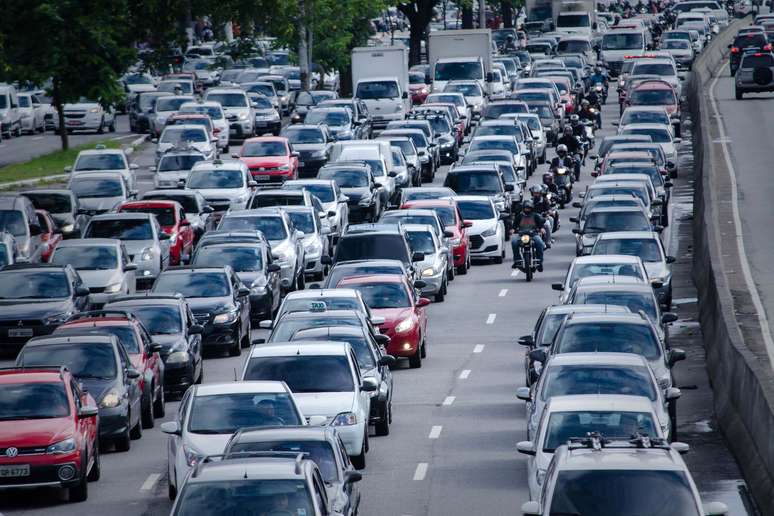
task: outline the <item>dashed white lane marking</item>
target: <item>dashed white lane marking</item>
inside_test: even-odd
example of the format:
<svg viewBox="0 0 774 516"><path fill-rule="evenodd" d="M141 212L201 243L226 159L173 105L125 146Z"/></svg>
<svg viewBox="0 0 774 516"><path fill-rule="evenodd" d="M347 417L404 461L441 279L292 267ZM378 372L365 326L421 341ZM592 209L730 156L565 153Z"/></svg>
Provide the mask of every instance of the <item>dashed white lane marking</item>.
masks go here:
<svg viewBox="0 0 774 516"><path fill-rule="evenodd" d="M471 370L467 369L460 372L459 379L467 379L469 376L471 372Z"/></svg>
<svg viewBox="0 0 774 516"><path fill-rule="evenodd" d="M424 480L427 473L428 463L418 463L413 477L413 481L420 481Z"/></svg>
<svg viewBox="0 0 774 516"><path fill-rule="evenodd" d="M429 434L428 438L431 439L438 439L441 433L443 427L439 425L435 425L437 426L433 426Z"/></svg>
<svg viewBox="0 0 774 516"><path fill-rule="evenodd" d="M140 489L142 491L150 491L155 485L161 476L162 475L158 473L155 473L148 475L145 481L142 485Z"/></svg>
<svg viewBox="0 0 774 516"><path fill-rule="evenodd" d="M674 299L672 303L674 305L679 305L695 303L699 300L695 297L689 297L691 298L686 298Z"/></svg>
<svg viewBox="0 0 774 516"><path fill-rule="evenodd" d="M453 404L456 398L455 396L447 396L444 400L442 404L442 405L447 406L449 406Z"/></svg>
<svg viewBox="0 0 774 516"><path fill-rule="evenodd" d="M487 318L486 323L486 324L490 325L493 324L496 318L496 314L492 313L490 313Z"/></svg>
<svg viewBox="0 0 774 516"><path fill-rule="evenodd" d="M480 353L484 350L485 346L486 345L480 344L479 344L474 347L473 353Z"/></svg>
<svg viewBox="0 0 774 516"><path fill-rule="evenodd" d="M514 278L518 276L520 272L519 270L513 270L510 276Z"/></svg>
<svg viewBox="0 0 774 516"><path fill-rule="evenodd" d="M500 297L505 297L507 295L508 291L508 289L501 289L498 295Z"/></svg>
<svg viewBox="0 0 774 516"><path fill-rule="evenodd" d="M36 136L38 137L33 137L32 140L38 141L44 139L44 137L42 136Z"/></svg>

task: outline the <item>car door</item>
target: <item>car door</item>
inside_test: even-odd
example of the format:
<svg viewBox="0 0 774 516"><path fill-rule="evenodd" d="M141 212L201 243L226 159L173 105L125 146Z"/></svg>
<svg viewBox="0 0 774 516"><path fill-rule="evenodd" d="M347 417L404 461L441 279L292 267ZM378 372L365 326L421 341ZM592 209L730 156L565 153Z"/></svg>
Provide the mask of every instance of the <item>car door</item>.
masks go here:
<svg viewBox="0 0 774 516"><path fill-rule="evenodd" d="M344 515L359 514L359 506L361 498L361 494L359 490L359 484L355 482L348 482L344 484L343 489L346 494L348 499L347 502L346 510L342 511ZM344 472L353 471L355 470L351 463L343 443L338 435L336 437L336 452L340 459Z"/></svg>
<svg viewBox="0 0 774 516"><path fill-rule="evenodd" d="M127 390L131 414L135 415L137 420L141 418L142 376L132 379L128 378L127 372L132 366L131 362L123 346L119 344L117 347L121 368L123 372L122 380L125 389ZM130 420L130 425L132 424Z"/></svg>
<svg viewBox="0 0 774 516"><path fill-rule="evenodd" d="M152 349L153 341L151 336L143 326L138 327L140 340L150 376L152 377L154 382L156 391L163 389L163 377L164 365L161 359L158 351L153 351ZM152 392L151 395L156 396L156 392Z"/></svg>
<svg viewBox="0 0 774 516"><path fill-rule="evenodd" d="M377 368L379 372L380 390L383 388L387 391L387 402L389 402L392 396L392 390L393 380L390 368L385 364L380 366L380 361L383 356L387 354L385 348L376 343L371 334L366 337L369 339L371 349L374 354L374 357L377 364Z"/></svg>
<svg viewBox="0 0 774 516"><path fill-rule="evenodd" d="M188 343L188 351L193 355L193 364L195 377L198 377L197 373L202 363L201 346L201 334L190 334L190 328L196 324L195 318L186 303L183 308L183 319L186 329L186 339Z"/></svg>
<svg viewBox="0 0 774 516"><path fill-rule="evenodd" d="M353 374L356 387L356 393L358 400L358 405L357 409L358 415L358 420L367 422L370 414L370 392L364 392L361 388L363 377L355 356L351 349L349 349L348 356ZM366 433L368 430L366 426Z"/></svg>
<svg viewBox="0 0 774 516"><path fill-rule="evenodd" d="M96 433L97 417L79 417L77 416L81 408L87 404L87 397L85 393L81 391L76 381L70 378L70 388L74 403L77 432L87 449L89 457L93 457L95 437Z"/></svg>
<svg viewBox="0 0 774 516"><path fill-rule="evenodd" d="M154 228L155 238L157 242L157 246L160 251L160 272L164 270L169 264L170 250L171 240L169 239L162 240L160 236L163 232L156 218L157 217L152 217L152 223Z"/></svg>
<svg viewBox="0 0 774 516"><path fill-rule="evenodd" d="M270 265L274 265L274 260L270 249L267 245L263 250L264 256L263 262L265 263L265 275L267 279L267 284L269 289L272 294L272 304L273 302L272 310L277 309L281 300L280 282L281 280L281 269L270 271L268 269Z"/></svg>
<svg viewBox="0 0 774 516"><path fill-rule="evenodd" d="M175 417L180 432L176 434L170 434L168 440L168 477L170 482L176 482L176 472L178 463L182 468L186 461L184 449L182 451L182 443L185 430L187 415L191 401L192 393L193 389L188 389L185 393L180 403L177 411ZM180 490L180 485L175 485Z"/></svg>
<svg viewBox="0 0 774 516"><path fill-rule="evenodd" d="M181 241L181 260L187 256L189 261L192 254L194 242L194 232L192 227L186 217L182 207L176 207L176 218L178 226L177 239Z"/></svg>
<svg viewBox="0 0 774 516"><path fill-rule="evenodd" d="M230 281L235 303L239 308L241 314L240 316L242 324L242 336L247 335L249 339L250 324L250 307L249 292L244 292L245 287L243 285L236 274L232 270L230 273Z"/></svg>

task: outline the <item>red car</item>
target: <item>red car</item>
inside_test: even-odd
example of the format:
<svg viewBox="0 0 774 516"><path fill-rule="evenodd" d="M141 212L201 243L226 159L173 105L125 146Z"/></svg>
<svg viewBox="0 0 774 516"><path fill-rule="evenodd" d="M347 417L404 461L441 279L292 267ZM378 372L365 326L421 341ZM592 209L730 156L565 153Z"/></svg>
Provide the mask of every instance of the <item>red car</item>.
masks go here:
<svg viewBox="0 0 774 516"><path fill-rule="evenodd" d="M152 342L150 335L138 318L126 312L115 310L81 312L73 316L54 331L55 335L73 335L87 333L109 333L115 335L123 346L135 369L140 373L139 384L142 393L141 408L142 428L151 428L155 425L154 418L165 417L165 401L163 377L163 362L159 354L162 346Z"/></svg>
<svg viewBox="0 0 774 516"><path fill-rule="evenodd" d="M48 262L49 259L55 247L62 241L63 237L61 230L59 230L49 213L45 210L37 209L36 212L38 222L42 232L41 235L41 239L45 246L41 256L42 262Z"/></svg>
<svg viewBox="0 0 774 516"><path fill-rule="evenodd" d="M244 141L239 154L234 156L242 160L248 167L254 179L259 183L283 183L288 180L297 179L299 166L298 153L293 151L287 137L263 136L248 139Z"/></svg>
<svg viewBox="0 0 774 516"><path fill-rule="evenodd" d="M342 288L353 288L359 291L372 313L385 319L384 323L380 325L381 333L387 335L391 340L387 347L387 353L397 357L407 357L411 368L421 368L422 359L426 357L426 340L427 318L425 307L431 302L428 298L419 297L403 275L370 275L342 279L336 286Z"/></svg>
<svg viewBox="0 0 774 516"><path fill-rule="evenodd" d="M38 486L52 486L68 489L70 502L86 501L88 494L88 482L98 480L100 476L100 462L98 440L98 407L90 394L81 390L78 383L65 367L32 367L28 368L9 368L0 370L0 488Z"/></svg>
<svg viewBox="0 0 774 516"><path fill-rule="evenodd" d="M412 104L418 105L424 103L430 92L430 88L428 84L425 83L426 78L423 72L409 72L409 88Z"/></svg>
<svg viewBox="0 0 774 516"><path fill-rule="evenodd" d="M632 90L628 92L625 101L626 106L663 106L670 116L679 116L679 100L672 85L667 82L658 80L653 80L644 82L635 86Z"/></svg>
<svg viewBox="0 0 774 516"><path fill-rule="evenodd" d="M195 232L187 218L181 205L177 201L157 200L148 200L144 201L126 201L118 207L117 212L135 212L150 213L155 215L163 232L170 235L170 258L169 263L174 266L179 265L190 260L195 242Z"/></svg>
<svg viewBox="0 0 774 516"><path fill-rule="evenodd" d="M451 199L433 199L431 200L415 200L406 202L399 208L404 209L416 208L414 209L431 209L435 211L447 230L453 233L451 240L453 257L453 262L457 273L462 275L466 274L471 265L470 244L467 229L473 225L468 221L464 221L455 200Z"/></svg>

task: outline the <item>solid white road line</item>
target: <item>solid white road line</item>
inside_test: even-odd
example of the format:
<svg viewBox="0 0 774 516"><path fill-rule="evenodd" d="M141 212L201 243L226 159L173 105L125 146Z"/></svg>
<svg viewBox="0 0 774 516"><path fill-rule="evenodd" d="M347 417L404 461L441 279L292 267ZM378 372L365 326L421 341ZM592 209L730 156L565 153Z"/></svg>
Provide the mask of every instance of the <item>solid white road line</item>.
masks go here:
<svg viewBox="0 0 774 516"><path fill-rule="evenodd" d="M487 318L486 323L486 324L490 325L493 324L496 318L496 314L492 313L490 313Z"/></svg>
<svg viewBox="0 0 774 516"><path fill-rule="evenodd" d="M449 406L453 404L456 398L455 396L447 396L442 403L443 406Z"/></svg>
<svg viewBox="0 0 774 516"><path fill-rule="evenodd" d="M428 465L427 463L418 463L413 477L413 481L420 481L424 480L427 473Z"/></svg>
<svg viewBox="0 0 774 516"><path fill-rule="evenodd" d="M442 426L438 425L437 426L433 426L429 434L428 438L431 439L438 439L440 435L442 430Z"/></svg>
<svg viewBox="0 0 774 516"><path fill-rule="evenodd" d="M736 236L736 243L745 282L756 310L760 327L771 365L774 367L774 341L771 334L770 327L758 290L752 278L749 262L746 252L738 202L738 191L736 177L736 173L731 160L727 142L720 143L726 165L730 173L732 210ZM718 117L718 128L720 139L725 141L726 137L724 122L720 115L715 92L716 85L721 75L717 73L710 86L710 100L714 114Z"/></svg>
<svg viewBox="0 0 774 516"><path fill-rule="evenodd" d="M155 485L161 476L162 475L158 473L155 473L148 475L145 481L142 485L140 489L142 491L150 491Z"/></svg>
<svg viewBox="0 0 774 516"><path fill-rule="evenodd" d="M500 297L505 297L507 295L508 291L508 289L501 289L498 295Z"/></svg>
<svg viewBox="0 0 774 516"><path fill-rule="evenodd" d="M469 376L471 372L471 370L467 369L460 372L459 379L467 379Z"/></svg>
<svg viewBox="0 0 774 516"><path fill-rule="evenodd" d="M480 344L479 344L474 347L473 353L480 353L484 350L485 346L486 345Z"/></svg>

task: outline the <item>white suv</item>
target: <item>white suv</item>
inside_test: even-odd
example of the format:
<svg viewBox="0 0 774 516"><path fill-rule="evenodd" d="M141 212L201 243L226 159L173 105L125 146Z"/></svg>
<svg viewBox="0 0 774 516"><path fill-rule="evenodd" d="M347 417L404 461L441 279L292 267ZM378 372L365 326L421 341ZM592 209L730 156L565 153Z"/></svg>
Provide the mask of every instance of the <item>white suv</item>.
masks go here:
<svg viewBox="0 0 774 516"><path fill-rule="evenodd" d="M216 213L230 210L241 210L245 209L256 185L246 165L238 160L216 160L212 161L200 161L194 165L188 175L186 189L199 191Z"/></svg>
<svg viewBox="0 0 774 516"><path fill-rule="evenodd" d="M198 113L208 115L212 121L218 141L217 144L218 148L222 150L227 149L229 145L229 124L226 118L223 108L219 102L188 102L180 106L179 113Z"/></svg>
<svg viewBox="0 0 774 516"><path fill-rule="evenodd" d="M65 167L64 171L75 175L79 173L92 172L117 172L121 173L130 189L136 189L135 171L139 168L136 164L130 164L124 151L120 149L106 149L103 145L98 145L96 149L80 151L73 166L69 166Z"/></svg>
<svg viewBox="0 0 774 516"><path fill-rule="evenodd" d="M251 103L245 91L240 88L212 88L207 91L204 100L208 102L218 102L222 107L229 125L229 141L232 142L237 140L241 141L254 135L255 129L254 125L255 121L255 113Z"/></svg>

